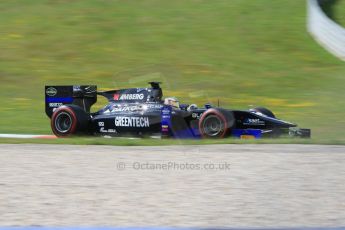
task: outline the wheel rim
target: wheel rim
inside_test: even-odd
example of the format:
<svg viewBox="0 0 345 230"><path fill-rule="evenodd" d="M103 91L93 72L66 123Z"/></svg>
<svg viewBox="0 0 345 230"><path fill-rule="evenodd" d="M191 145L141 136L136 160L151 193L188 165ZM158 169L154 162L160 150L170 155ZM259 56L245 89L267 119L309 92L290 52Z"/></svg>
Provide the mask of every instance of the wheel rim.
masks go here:
<svg viewBox="0 0 345 230"><path fill-rule="evenodd" d="M222 135L222 134L224 131L224 123L218 116L214 115L209 115L211 116L207 116L203 122L203 130L206 135L210 137L216 137Z"/></svg>
<svg viewBox="0 0 345 230"><path fill-rule="evenodd" d="M58 132L63 133L68 133L71 129L73 121L72 118L69 113L63 112L62 112L58 114L55 120L55 127Z"/></svg>

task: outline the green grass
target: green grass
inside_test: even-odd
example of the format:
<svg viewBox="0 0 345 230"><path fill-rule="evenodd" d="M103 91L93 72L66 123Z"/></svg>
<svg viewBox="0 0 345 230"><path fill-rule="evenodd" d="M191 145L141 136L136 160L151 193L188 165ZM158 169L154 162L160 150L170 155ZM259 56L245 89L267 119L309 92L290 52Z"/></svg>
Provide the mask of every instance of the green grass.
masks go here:
<svg viewBox="0 0 345 230"><path fill-rule="evenodd" d="M44 113L44 85L65 84L96 84L101 88L117 88L134 86L147 86L146 81L157 80L164 82L163 89L166 96L177 96L182 102L202 104L206 102L216 103L219 97L222 107L245 109L252 105L264 106L273 110L278 117L298 123L301 127L312 128L313 143L344 143L345 113L345 63L338 60L318 46L312 38L307 34L305 26L305 1L297 0L255 0L217 0L213 1L197 0L92 1L36 0L1 0L0 5L0 88L1 107L0 133L24 133L51 134L49 120ZM51 142L64 143L78 142L87 144L98 143L120 144L117 140L107 139L80 138L69 140L55 140ZM175 142L135 140L130 143L175 143ZM95 109L105 104L105 99L100 99ZM12 140L4 139L0 142L18 142Z"/></svg>
<svg viewBox="0 0 345 230"><path fill-rule="evenodd" d="M327 15L339 24L343 26L345 26L345 0L331 0L333 1L326 2L322 5L323 9Z"/></svg>
<svg viewBox="0 0 345 230"><path fill-rule="evenodd" d="M334 8L334 13L335 19L340 25L345 26L345 0L338 0L335 5Z"/></svg>

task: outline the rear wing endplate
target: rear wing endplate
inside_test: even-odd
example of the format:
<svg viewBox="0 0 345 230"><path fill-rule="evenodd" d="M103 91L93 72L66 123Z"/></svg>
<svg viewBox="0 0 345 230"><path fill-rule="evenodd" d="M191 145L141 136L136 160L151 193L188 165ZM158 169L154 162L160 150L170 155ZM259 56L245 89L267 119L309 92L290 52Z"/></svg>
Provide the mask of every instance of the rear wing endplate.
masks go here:
<svg viewBox="0 0 345 230"><path fill-rule="evenodd" d="M70 85L68 86L45 86L45 111L48 117L51 117L55 109L63 105L68 104L72 104L80 106L84 111L89 113L91 107L97 100L97 85Z"/></svg>

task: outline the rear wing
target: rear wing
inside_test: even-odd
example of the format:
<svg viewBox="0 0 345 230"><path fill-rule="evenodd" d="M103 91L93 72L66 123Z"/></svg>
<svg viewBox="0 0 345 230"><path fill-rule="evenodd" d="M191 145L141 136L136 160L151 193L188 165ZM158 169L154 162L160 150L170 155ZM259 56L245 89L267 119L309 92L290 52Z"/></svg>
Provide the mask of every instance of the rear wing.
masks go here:
<svg viewBox="0 0 345 230"><path fill-rule="evenodd" d="M45 111L48 117L50 118L55 109L63 105L68 104L72 104L77 105L82 108L86 112L90 112L91 107L97 100L97 85L71 85L69 86L45 86Z"/></svg>

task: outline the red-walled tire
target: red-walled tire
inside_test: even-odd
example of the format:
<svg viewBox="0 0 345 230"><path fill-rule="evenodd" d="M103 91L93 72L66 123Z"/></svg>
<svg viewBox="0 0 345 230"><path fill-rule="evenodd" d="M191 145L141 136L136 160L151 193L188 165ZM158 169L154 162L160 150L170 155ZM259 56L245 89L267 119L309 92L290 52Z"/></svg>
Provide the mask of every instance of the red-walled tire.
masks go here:
<svg viewBox="0 0 345 230"><path fill-rule="evenodd" d="M232 125L233 127L234 120L232 115L231 112L219 109L216 109L212 108L203 113L199 121L199 131L201 135L201 137L206 138L224 138L228 133L229 135Z"/></svg>
<svg viewBox="0 0 345 230"><path fill-rule="evenodd" d="M54 134L59 137L65 137L73 135L84 132L88 129L87 128L89 120L89 116L79 107L75 105L64 105L55 110L51 118L51 127Z"/></svg>

